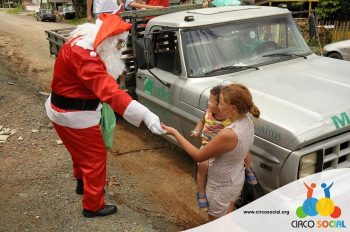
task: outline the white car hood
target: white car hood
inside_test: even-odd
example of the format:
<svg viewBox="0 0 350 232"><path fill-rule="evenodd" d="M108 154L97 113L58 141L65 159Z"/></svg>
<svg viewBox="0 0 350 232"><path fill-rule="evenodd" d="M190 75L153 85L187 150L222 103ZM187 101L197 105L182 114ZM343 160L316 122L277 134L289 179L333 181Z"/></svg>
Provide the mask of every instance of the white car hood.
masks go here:
<svg viewBox="0 0 350 232"><path fill-rule="evenodd" d="M242 72L229 74L224 76L225 79L224 84L231 82L236 82L244 84L249 87L253 95L254 102L259 108L261 112L260 120L256 120L255 131L256 135L267 139L292 150L299 148L319 140L325 138L350 130L350 75L348 74L350 70L350 62L335 60L313 55L306 59L300 58L266 66L264 66L259 70L250 69Z"/></svg>

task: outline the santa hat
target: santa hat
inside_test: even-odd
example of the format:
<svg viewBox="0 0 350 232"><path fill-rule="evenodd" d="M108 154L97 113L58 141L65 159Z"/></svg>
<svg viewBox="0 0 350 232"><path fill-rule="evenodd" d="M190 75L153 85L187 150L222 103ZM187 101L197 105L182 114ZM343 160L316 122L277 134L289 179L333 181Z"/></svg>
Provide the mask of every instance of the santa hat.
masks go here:
<svg viewBox="0 0 350 232"><path fill-rule="evenodd" d="M93 51L89 54L92 56L96 56L95 52L97 47L107 38L112 36L117 35L130 30L132 26L132 24L126 22L121 19L118 15L114 14L112 14L102 13L96 21L96 24L99 28L93 46Z"/></svg>

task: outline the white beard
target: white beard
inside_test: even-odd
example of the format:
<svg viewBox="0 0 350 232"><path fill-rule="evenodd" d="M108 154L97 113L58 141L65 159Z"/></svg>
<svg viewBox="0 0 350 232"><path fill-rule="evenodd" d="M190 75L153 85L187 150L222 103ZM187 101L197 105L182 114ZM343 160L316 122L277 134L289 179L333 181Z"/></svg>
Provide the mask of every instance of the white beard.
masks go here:
<svg viewBox="0 0 350 232"><path fill-rule="evenodd" d="M121 39L125 41L125 43L126 43L128 32L124 32L124 33L107 38L97 47L96 51L104 62L108 73L112 76L117 80L120 75L124 72L125 64L123 60L121 58L122 52L125 51L126 47L123 48L119 50L116 47L118 42L118 38L120 41Z"/></svg>

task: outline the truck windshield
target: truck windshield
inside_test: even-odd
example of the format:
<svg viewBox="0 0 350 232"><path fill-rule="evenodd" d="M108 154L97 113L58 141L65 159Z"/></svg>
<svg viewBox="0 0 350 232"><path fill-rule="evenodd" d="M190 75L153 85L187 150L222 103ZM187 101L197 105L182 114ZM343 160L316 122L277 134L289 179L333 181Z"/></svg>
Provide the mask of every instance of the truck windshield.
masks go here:
<svg viewBox="0 0 350 232"><path fill-rule="evenodd" d="M299 32L291 16L280 16L272 18L263 19L253 22L235 22L207 27L193 28L183 31L182 36L183 47L188 77L200 77L216 75L224 73L236 72L242 70L237 68L226 69L220 67L237 66L252 66L257 67L261 65L283 61L287 59L293 59L302 57L312 53ZM284 55L276 55L278 54L286 54Z"/></svg>

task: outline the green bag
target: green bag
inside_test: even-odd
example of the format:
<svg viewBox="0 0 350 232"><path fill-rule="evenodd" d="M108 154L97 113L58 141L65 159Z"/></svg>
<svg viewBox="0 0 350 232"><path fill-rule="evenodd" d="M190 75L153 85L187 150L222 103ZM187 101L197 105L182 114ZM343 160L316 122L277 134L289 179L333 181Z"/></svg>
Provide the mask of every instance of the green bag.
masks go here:
<svg viewBox="0 0 350 232"><path fill-rule="evenodd" d="M105 103L103 103L103 106L101 112L101 119L102 133L105 146L109 149L112 147L113 141L114 130L116 125L116 118L114 112L114 111L110 106L109 104Z"/></svg>

